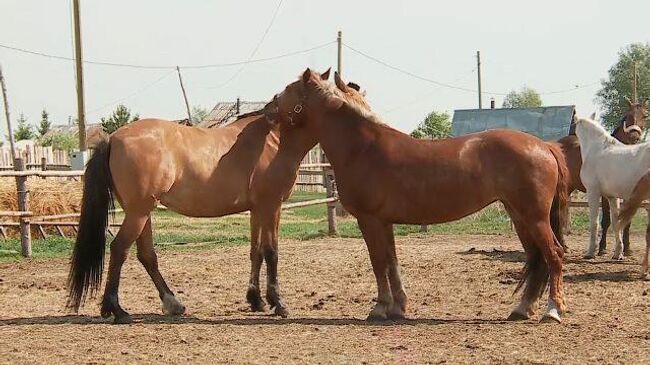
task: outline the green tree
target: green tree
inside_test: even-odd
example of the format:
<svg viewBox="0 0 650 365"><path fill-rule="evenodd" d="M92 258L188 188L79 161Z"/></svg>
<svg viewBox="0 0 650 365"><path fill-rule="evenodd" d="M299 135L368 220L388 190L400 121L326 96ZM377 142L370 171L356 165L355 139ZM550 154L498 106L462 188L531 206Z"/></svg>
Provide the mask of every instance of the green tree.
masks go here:
<svg viewBox="0 0 650 365"><path fill-rule="evenodd" d="M432 139L440 139L449 137L451 134L451 122L450 115L446 112L439 112L433 111L426 116L426 117L416 128L411 134L412 137L423 139L423 138Z"/></svg>
<svg viewBox="0 0 650 365"><path fill-rule="evenodd" d="M40 137L43 137L46 133L50 131L52 123L49 120L49 115L45 109L43 109L41 115L41 121L37 129L37 131Z"/></svg>
<svg viewBox="0 0 650 365"><path fill-rule="evenodd" d="M628 46L619 51L618 60L608 71L608 77L601 81L601 88L596 95L596 100L600 106L603 112L601 115L605 125L614 128L627 110L628 105L625 98L633 99L633 73L635 61L637 63L638 71L637 88L639 98L650 97L650 44L646 43L635 43Z"/></svg>
<svg viewBox="0 0 650 365"><path fill-rule="evenodd" d="M46 147L51 147L55 150L62 150L70 152L78 148L79 141L77 134L70 133L54 132L42 137L38 140L40 145Z"/></svg>
<svg viewBox="0 0 650 365"><path fill-rule="evenodd" d="M126 106L120 104L116 108L112 113L110 117L106 118L101 118L102 127L104 131L110 134L126 124L130 123L139 119L139 117L137 114L132 117L131 112Z"/></svg>
<svg viewBox="0 0 650 365"><path fill-rule="evenodd" d="M14 133L14 137L16 141L25 140L29 140L35 137L33 130L33 126L29 125L26 118L22 112L17 120L17 127Z"/></svg>
<svg viewBox="0 0 650 365"><path fill-rule="evenodd" d="M503 108L525 108L542 107L542 101L540 96L534 89L524 86L518 91L514 90L510 92L505 96L503 104Z"/></svg>
<svg viewBox="0 0 650 365"><path fill-rule="evenodd" d="M193 106L191 111L192 119L192 123L196 125L197 124L201 122L207 117L209 113L207 109L206 109L201 106Z"/></svg>

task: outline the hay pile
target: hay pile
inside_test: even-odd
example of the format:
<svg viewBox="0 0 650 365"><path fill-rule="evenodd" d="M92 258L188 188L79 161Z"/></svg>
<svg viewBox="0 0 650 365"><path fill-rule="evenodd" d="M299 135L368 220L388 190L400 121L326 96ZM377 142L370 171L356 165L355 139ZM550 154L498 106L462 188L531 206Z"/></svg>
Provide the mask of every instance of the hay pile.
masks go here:
<svg viewBox="0 0 650 365"><path fill-rule="evenodd" d="M31 178L27 180L27 185L30 192L29 197L29 209L35 215L47 215L80 212L83 184L81 181L60 180L49 179ZM18 211L18 204L15 178L0 178L0 210L5 211Z"/></svg>

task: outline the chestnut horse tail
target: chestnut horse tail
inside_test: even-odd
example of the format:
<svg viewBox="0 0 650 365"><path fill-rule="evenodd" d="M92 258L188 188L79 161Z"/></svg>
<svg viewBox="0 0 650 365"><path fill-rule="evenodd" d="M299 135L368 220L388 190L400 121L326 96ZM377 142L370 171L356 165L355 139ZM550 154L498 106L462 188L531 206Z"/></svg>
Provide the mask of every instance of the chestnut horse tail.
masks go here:
<svg viewBox="0 0 650 365"><path fill-rule="evenodd" d="M569 198L570 173L569 172L565 156L560 147L554 144L546 144L555 158L558 166L558 179L554 198L551 206L550 219L551 226L558 244L562 246L563 250L567 248L565 244L563 230L567 223L568 218Z"/></svg>
<svg viewBox="0 0 650 365"><path fill-rule="evenodd" d="M650 172L648 172L636 184L630 197L624 201L623 205L619 213L619 227L626 227L631 221L638 208L642 205L643 200L650 198Z"/></svg>
<svg viewBox="0 0 650 365"><path fill-rule="evenodd" d="M68 279L68 286L69 292L67 306L77 311L85 300L88 294L92 295L97 291L102 279L106 241L106 230L108 223L109 209L113 208L112 185L112 179L109 167L110 144L108 140L103 140L96 147L93 155L87 163L84 178L83 194L78 234L73 251Z"/></svg>

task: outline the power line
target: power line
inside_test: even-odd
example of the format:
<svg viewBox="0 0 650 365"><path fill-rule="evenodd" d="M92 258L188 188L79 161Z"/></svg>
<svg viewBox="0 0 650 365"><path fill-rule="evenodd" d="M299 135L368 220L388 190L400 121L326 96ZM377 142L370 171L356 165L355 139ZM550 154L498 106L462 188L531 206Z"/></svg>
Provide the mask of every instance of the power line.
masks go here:
<svg viewBox="0 0 650 365"><path fill-rule="evenodd" d="M274 23L281 6L284 0L280 0L277 5L269 23L266 28L262 36L254 48L247 60L250 61L255 55L258 51L262 44L265 40L271 28ZM243 63L232 76L223 83L213 88L221 88L226 86L232 82L246 67L247 63Z"/></svg>
<svg viewBox="0 0 650 365"><path fill-rule="evenodd" d="M244 61L238 61L226 63L219 63L199 65L193 65L179 66L183 69L199 69L216 68L231 67L246 64L261 63L311 52L325 47L335 43L335 41L329 41L329 42L308 48L294 51L278 55L263 58L251 59ZM164 69L175 70L177 66L149 65L142 65L96 61L83 60L85 64L126 68L141 69ZM16 52L65 61L74 61L75 58L49 54L42 52L0 44L0 48L11 50Z"/></svg>
<svg viewBox="0 0 650 365"><path fill-rule="evenodd" d="M371 56L344 43L343 45L350 50L362 56L386 67L416 79L423 81L442 87L474 93L478 90L454 85L438 81L422 76L392 65L375 57ZM540 96L565 93L570 92L589 87L599 83L601 81L597 81L588 84L578 85L572 88L538 93ZM497 92L483 91L484 94L498 96L505 96L509 93Z"/></svg>

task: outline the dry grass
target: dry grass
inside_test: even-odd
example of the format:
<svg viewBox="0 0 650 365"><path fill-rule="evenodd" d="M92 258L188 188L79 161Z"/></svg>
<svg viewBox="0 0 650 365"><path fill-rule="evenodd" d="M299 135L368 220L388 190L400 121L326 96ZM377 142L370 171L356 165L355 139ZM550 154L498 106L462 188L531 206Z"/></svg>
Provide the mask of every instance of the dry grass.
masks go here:
<svg viewBox="0 0 650 365"><path fill-rule="evenodd" d="M82 192L83 183L79 181L71 181L49 180L37 178L30 178L27 183L30 193L29 200L30 210L36 215L45 215L80 212ZM9 211L19 211L18 206L16 184L15 179L11 178L0 178L0 210Z"/></svg>

